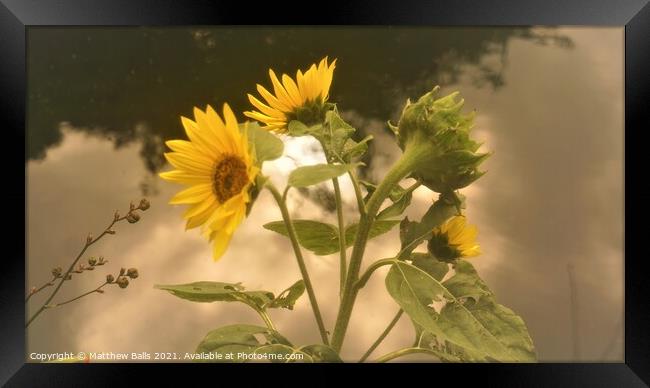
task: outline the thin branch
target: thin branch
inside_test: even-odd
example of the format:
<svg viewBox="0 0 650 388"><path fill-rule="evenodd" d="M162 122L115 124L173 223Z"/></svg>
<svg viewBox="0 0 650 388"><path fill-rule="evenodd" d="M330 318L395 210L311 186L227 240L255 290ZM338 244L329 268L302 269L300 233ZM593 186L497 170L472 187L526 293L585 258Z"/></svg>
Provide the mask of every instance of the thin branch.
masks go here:
<svg viewBox="0 0 650 388"><path fill-rule="evenodd" d="M51 280L47 282L38 288L35 289L29 293L25 299L25 303L27 303L32 296L46 288L50 286L53 286L55 281L58 277L54 276Z"/></svg>
<svg viewBox="0 0 650 388"><path fill-rule="evenodd" d="M140 207L136 207L131 203L129 212L124 217L119 217L119 214L116 212L112 222L109 225L100 235L93 239L91 234L87 238L84 246L63 276L54 290L45 302L27 322L25 327L28 327L34 320L37 317L45 310L47 305L51 302L58 292L65 281L71 273L77 263L89 247L94 244L107 234L113 234L112 228L116 223L126 219L136 210L140 209Z"/></svg>
<svg viewBox="0 0 650 388"><path fill-rule="evenodd" d="M364 362L381 343L386 337L397 323L401 317L404 312L404 310L400 308L393 319L382 333L378 338L366 352L359 361L360 363Z"/></svg>
<svg viewBox="0 0 650 388"><path fill-rule="evenodd" d="M50 308L59 307L69 303L73 302L86 296L95 293L102 293L104 292L100 290L106 285L110 283L106 282L105 282L98 287L92 290L82 294L76 297L60 303L56 303L51 305L47 305L46 308Z"/></svg>

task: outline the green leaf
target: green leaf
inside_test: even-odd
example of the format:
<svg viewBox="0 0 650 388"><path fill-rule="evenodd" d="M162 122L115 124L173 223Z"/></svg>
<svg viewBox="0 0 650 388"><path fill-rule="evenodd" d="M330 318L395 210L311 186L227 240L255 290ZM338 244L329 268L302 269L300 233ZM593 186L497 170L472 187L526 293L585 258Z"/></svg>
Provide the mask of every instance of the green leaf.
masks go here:
<svg viewBox="0 0 650 388"><path fill-rule="evenodd" d="M335 225L309 220L293 220L293 224L301 246L311 251L317 255L328 255L336 253L340 251L339 242L338 229ZM371 239L387 232L400 222L398 220L376 220L370 228L368 239ZM284 221L275 221L262 226L265 228L288 237L288 233ZM353 246L358 224L356 223L348 226L345 231L346 241L346 247Z"/></svg>
<svg viewBox="0 0 650 388"><path fill-rule="evenodd" d="M342 154L343 160L349 162L353 159L363 156L367 152L368 146L368 142L373 139L373 135L369 135L362 139L361 141L357 142L352 139L348 139L345 143L343 147Z"/></svg>
<svg viewBox="0 0 650 388"><path fill-rule="evenodd" d="M266 307L275 308L284 308L292 310L296 302L305 291L305 285L303 280L299 280L290 287L281 293L272 301Z"/></svg>
<svg viewBox="0 0 650 388"><path fill-rule="evenodd" d="M455 274L443 283L448 290L457 298L471 298L475 301L477 301L483 296L492 296L492 293L488 287L479 276L473 266L468 262L464 260L459 260L454 264Z"/></svg>
<svg viewBox="0 0 650 388"><path fill-rule="evenodd" d="M282 156L284 149L284 144L279 138L268 131L263 129L256 122L246 122L248 123L239 124L241 130L246 127L248 139L250 147L254 150L256 163L261 166L262 162L276 159Z"/></svg>
<svg viewBox="0 0 650 388"><path fill-rule="evenodd" d="M403 195L394 203L383 210L377 215L377 220L386 219L398 217L403 213L410 204L412 199L412 192L408 192Z"/></svg>
<svg viewBox="0 0 650 388"><path fill-rule="evenodd" d="M305 353L311 356L314 362L343 363L337 352L328 346L320 344L314 344L301 347L300 350Z"/></svg>
<svg viewBox="0 0 650 388"><path fill-rule="evenodd" d="M474 359L506 361L533 361L535 357L532 342L523 320L507 308L496 303L492 294L484 295L477 301L462 295L456 296L446 285L419 268L404 262L398 262L391 267L386 279L386 286L390 295L400 305L413 321L425 331L435 336L438 342L447 341L461 348ZM430 305L434 302L442 302L447 301L438 314ZM457 280L453 291L465 290L469 287L460 287ZM461 273L470 276L470 271L467 266L461 268ZM472 284L478 283L472 279Z"/></svg>
<svg viewBox="0 0 650 388"><path fill-rule="evenodd" d="M396 225L401 221L398 220L377 220L373 222L368 235L368 240L388 232ZM346 242L346 246L349 247L353 245L356 237L358 227L358 223L354 223L346 227L345 234Z"/></svg>
<svg viewBox="0 0 650 388"><path fill-rule="evenodd" d="M274 299L274 294L266 291L244 291L244 287L239 283L234 284L230 283L204 281L194 282L195 283L172 285L154 285L156 289L165 290L180 298L195 302L241 302L246 304L255 309L262 309L263 306Z"/></svg>
<svg viewBox="0 0 650 388"><path fill-rule="evenodd" d="M320 183L342 175L356 166L356 164L319 164L300 167L292 171L288 179L288 185L295 187L306 187Z"/></svg>
<svg viewBox="0 0 650 388"><path fill-rule="evenodd" d="M337 110L333 109L326 113L325 122L325 129L323 138L319 139L325 148L327 154L343 155L345 145L350 137L355 131L353 127L344 121L339 115Z"/></svg>
<svg viewBox="0 0 650 388"><path fill-rule="evenodd" d="M291 343L285 338L277 332L264 327L252 325L240 324L236 324L223 327L210 331L199 344L195 352L199 355L208 353L212 353L218 358L214 359L197 359L198 361L211 362L245 362L246 359L237 357L238 353L250 354L260 347L268 345L277 344L285 345L291 347ZM229 359L231 353L234 357Z"/></svg>
<svg viewBox="0 0 650 388"><path fill-rule="evenodd" d="M446 263L438 260L429 253L411 253L410 259L413 265L418 268L424 271L438 281L442 281L442 280L449 270L449 265ZM447 288L449 286L446 284Z"/></svg>
<svg viewBox="0 0 650 388"><path fill-rule="evenodd" d="M323 128L321 124L317 124L310 127L306 126L305 124L298 120L291 120L288 125L288 131L289 135L296 137L305 136L310 135L318 137L319 134L323 132Z"/></svg>
<svg viewBox="0 0 650 388"><path fill-rule="evenodd" d="M310 220L293 220L293 225L297 235L300 245L318 255L328 255L339 251L338 228L333 225ZM288 233L284 221L276 221L262 225L265 228L288 237Z"/></svg>

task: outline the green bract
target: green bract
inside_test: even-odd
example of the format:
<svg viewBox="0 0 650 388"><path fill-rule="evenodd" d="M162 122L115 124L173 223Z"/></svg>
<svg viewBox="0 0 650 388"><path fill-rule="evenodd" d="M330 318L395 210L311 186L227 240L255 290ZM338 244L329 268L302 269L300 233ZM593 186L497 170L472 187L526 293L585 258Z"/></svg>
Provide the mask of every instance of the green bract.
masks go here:
<svg viewBox="0 0 650 388"><path fill-rule="evenodd" d="M484 172L479 171L478 166L490 155L486 153L477 153L480 144L470 138L470 132L473 126L474 112L465 115L460 113L465 101L459 97L459 92L455 92L441 98L435 98L440 88L436 86L432 91L425 94L415 104L408 101L403 111L397 127L390 126L397 136L398 142L405 154L416 154L419 158L412 171L411 176L422 181L423 184L432 190L441 193L452 191L465 187L482 176Z"/></svg>

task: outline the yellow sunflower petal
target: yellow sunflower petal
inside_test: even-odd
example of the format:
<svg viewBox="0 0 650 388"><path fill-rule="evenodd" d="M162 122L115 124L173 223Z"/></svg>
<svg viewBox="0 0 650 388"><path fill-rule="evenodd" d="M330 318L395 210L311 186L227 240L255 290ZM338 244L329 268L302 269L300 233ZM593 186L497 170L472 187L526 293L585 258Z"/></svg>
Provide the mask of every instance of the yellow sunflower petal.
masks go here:
<svg viewBox="0 0 650 388"><path fill-rule="evenodd" d="M264 114L268 116L282 120L285 118L284 113L265 104L250 94L248 94L248 98L252 105L258 109Z"/></svg>
<svg viewBox="0 0 650 388"><path fill-rule="evenodd" d="M224 231L215 231L212 237L213 241L213 260L216 261L222 257L226 250L232 238L232 234L230 234Z"/></svg>
<svg viewBox="0 0 650 388"><path fill-rule="evenodd" d="M212 186L209 184L197 184L179 192L170 200L169 204L191 204L200 202L206 200L212 193Z"/></svg>
<svg viewBox="0 0 650 388"><path fill-rule="evenodd" d="M302 105L304 101L299 91L297 86L291 77L283 73L282 77L282 81L284 86L292 100L295 107L297 107Z"/></svg>
<svg viewBox="0 0 650 388"><path fill-rule="evenodd" d="M176 152L169 153L163 153L168 162L178 169L198 175L210 175L212 171L212 165L204 158L199 157L195 154L188 154Z"/></svg>
<svg viewBox="0 0 650 388"><path fill-rule="evenodd" d="M257 83L257 89L261 96L267 101L268 105L283 112L289 112L292 110L291 106L286 104L268 91L268 90L261 85Z"/></svg>
<svg viewBox="0 0 650 388"><path fill-rule="evenodd" d="M480 247L477 245L474 246L468 249L463 250L462 253L463 257L473 257L477 256L481 254Z"/></svg>
<svg viewBox="0 0 650 388"><path fill-rule="evenodd" d="M206 175L202 175L192 174L184 171L178 170L171 170L173 171L163 172L158 175L164 179L171 182L189 185L201 183L210 183L210 177Z"/></svg>
<svg viewBox="0 0 650 388"><path fill-rule="evenodd" d="M270 68L269 73L274 88L275 96L284 104L288 106L293 110L295 107L289 95L278 79L274 72Z"/></svg>
<svg viewBox="0 0 650 388"><path fill-rule="evenodd" d="M196 149L205 154L210 155L214 154L214 150L209 143L204 137L206 134L201 133L206 131L204 130L202 131L197 121L193 121L185 117L181 117L182 123L185 129L186 134ZM198 108L194 108L195 120L197 115Z"/></svg>

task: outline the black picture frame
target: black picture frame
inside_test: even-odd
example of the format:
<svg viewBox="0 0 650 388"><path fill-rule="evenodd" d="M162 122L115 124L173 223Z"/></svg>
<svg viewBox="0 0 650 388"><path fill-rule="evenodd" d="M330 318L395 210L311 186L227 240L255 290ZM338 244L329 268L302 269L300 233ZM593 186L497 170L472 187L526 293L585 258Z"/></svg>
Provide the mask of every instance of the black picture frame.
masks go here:
<svg viewBox="0 0 650 388"><path fill-rule="evenodd" d="M188 376L212 378L227 371L239 373L243 378L250 379L260 376L284 376L292 371L275 372L267 364L242 367L207 365L132 364L46 365L25 363L24 309L25 269L24 254L26 225L20 221L25 219L25 156L18 144L25 143L26 73L25 69L26 31L30 26L135 25L281 24L390 25L556 25L625 26L625 183L625 271L625 363L524 364L520 365L494 364L344 365L345 372L360 371L370 377L395 376L396 370L410 369L427 376L451 375L456 382L474 379L496 386L644 386L650 382L650 305L646 298L650 289L645 263L647 259L644 221L647 211L641 201L649 197L643 185L647 162L644 156L642 133L648 130L650 106L648 102L650 55L650 8L646 0L608 1L601 0L557 1L471 1L439 2L407 0L377 3L319 2L324 12L314 12L312 4L246 3L219 1L128 0L98 1L64 0L0 0L0 105L2 112L4 148L1 154L5 175L12 180L3 182L4 239L6 246L0 269L0 383L18 387L60 385L66 386L111 385L129 380L131 375L155 371L167 385L188 384ZM339 373L326 373L333 365L304 366L294 365L293 370L318 374L318 383L334 378ZM283 377L277 382L289 384Z"/></svg>

